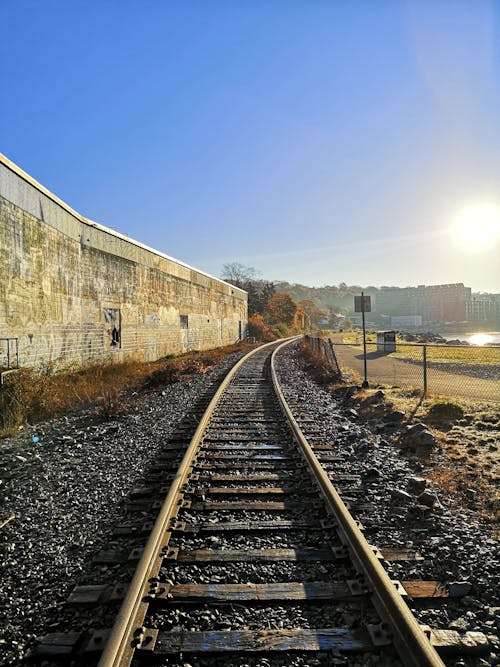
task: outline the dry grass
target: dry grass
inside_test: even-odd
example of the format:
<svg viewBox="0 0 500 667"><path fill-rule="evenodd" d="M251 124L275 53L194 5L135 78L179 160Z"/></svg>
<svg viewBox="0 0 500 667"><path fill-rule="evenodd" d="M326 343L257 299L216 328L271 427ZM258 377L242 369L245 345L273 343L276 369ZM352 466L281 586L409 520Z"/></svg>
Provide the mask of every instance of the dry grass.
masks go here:
<svg viewBox="0 0 500 667"><path fill-rule="evenodd" d="M336 371L326 361L323 355L311 349L304 340L298 346L297 354L302 363L303 367L319 384L326 385L339 385L339 377Z"/></svg>
<svg viewBox="0 0 500 667"><path fill-rule="evenodd" d="M358 344L362 345L363 341L362 331L356 330L354 331L342 332L342 342L347 344L351 344L355 345ZM376 343L376 333L366 332L366 343ZM331 336L331 330L329 333Z"/></svg>
<svg viewBox="0 0 500 667"><path fill-rule="evenodd" d="M438 436L439 450L427 461L425 470L422 474L434 483L448 495L450 502L475 509L486 519L493 522L498 521L500 502L498 483L500 471L500 417L498 404L484 401L462 400L458 403L452 403L447 399L418 397L410 392L392 388L383 388L387 399L394 403L395 407L405 411L407 418L432 424L434 433ZM432 419L436 412L441 419Z"/></svg>
<svg viewBox="0 0 500 667"><path fill-rule="evenodd" d="M497 347L489 347L467 346L456 347L437 344L427 344L427 360L443 363L480 364L491 365L498 365L500 362L500 349ZM422 345L398 344L395 352L389 355L394 358L409 359L422 358Z"/></svg>
<svg viewBox="0 0 500 667"><path fill-rule="evenodd" d="M205 372L219 363L230 354L252 348L246 342L202 352L192 352L150 363L131 361L115 364L100 364L54 374L49 368L41 373L28 369L23 369L7 377L7 381L0 389L0 437L13 435L23 423L31 424L58 416L73 410L93 404L98 405L103 416L108 417L118 414L124 410L122 394L127 390L159 389L182 378Z"/></svg>
<svg viewBox="0 0 500 667"><path fill-rule="evenodd" d="M441 452L430 464L425 472L425 477L443 491L452 504L458 506L465 506L475 510L485 519L493 523L497 523L500 509L500 499L498 491L489 478L483 474L481 464L476 458L470 457L460 451L450 452L447 447L445 452Z"/></svg>
<svg viewBox="0 0 500 667"><path fill-rule="evenodd" d="M490 365L497 366L500 362L500 348L493 346L476 346L472 345L454 346L449 346L445 344L431 343L426 343L428 362L471 364L478 365ZM423 357L423 343L410 343L403 341L398 337L395 351L386 355L390 358L417 361L421 361ZM356 331L342 333L342 343L362 346L362 335ZM366 334L366 340L369 345L368 352L375 351L376 334L370 332Z"/></svg>

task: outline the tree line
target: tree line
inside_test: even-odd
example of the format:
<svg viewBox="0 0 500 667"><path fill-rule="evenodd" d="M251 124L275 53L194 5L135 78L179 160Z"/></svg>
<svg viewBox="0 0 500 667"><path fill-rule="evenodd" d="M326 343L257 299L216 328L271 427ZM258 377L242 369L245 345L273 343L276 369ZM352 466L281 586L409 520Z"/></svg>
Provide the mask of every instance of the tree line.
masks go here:
<svg viewBox="0 0 500 667"><path fill-rule="evenodd" d="M321 322L328 321L329 311L320 308L310 299L295 300L292 295L284 291L277 291L275 283L261 279L257 270L252 267L245 266L237 262L224 264L221 277L226 281L248 292L248 310L249 318L248 323L249 335L254 336L262 340L272 340L277 337L283 337L320 326Z"/></svg>

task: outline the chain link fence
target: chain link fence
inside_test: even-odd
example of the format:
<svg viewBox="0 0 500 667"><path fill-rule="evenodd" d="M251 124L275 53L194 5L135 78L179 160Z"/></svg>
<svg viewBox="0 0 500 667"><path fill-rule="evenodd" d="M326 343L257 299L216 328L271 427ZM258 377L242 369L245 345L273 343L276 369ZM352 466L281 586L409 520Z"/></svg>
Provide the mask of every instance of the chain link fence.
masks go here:
<svg viewBox="0 0 500 667"><path fill-rule="evenodd" d="M372 342L366 342L366 358L367 380L370 385L380 384L417 390L424 395L430 394L442 396L468 398L477 400L500 401L500 346L484 346L396 343L390 347ZM362 340L355 343L342 343L334 335L333 340L329 339L344 376L364 380L364 354Z"/></svg>
<svg viewBox="0 0 500 667"><path fill-rule="evenodd" d="M340 379L342 377L342 373L334 349L331 339L327 339L319 337L315 337L307 335L304 335L304 340L310 349L321 355L326 363L337 375Z"/></svg>

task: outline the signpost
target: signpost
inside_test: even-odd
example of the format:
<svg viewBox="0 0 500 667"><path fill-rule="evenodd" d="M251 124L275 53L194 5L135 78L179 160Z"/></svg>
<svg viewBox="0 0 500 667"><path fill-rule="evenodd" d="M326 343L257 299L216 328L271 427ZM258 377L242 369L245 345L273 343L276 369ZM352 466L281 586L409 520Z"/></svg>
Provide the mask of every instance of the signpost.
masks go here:
<svg viewBox="0 0 500 667"><path fill-rule="evenodd" d="M364 373L364 380L362 384L362 388L368 388L367 371L366 341L365 316L365 312L371 312L371 298L368 294L366 297L362 291L361 296L355 296L355 312L362 312L363 341L363 345Z"/></svg>

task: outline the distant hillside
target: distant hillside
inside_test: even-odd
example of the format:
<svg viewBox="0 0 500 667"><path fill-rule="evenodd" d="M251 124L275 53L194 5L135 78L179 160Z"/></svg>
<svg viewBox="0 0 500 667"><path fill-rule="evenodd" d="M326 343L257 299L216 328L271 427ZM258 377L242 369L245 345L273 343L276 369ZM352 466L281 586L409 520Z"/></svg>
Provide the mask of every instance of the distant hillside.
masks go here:
<svg viewBox="0 0 500 667"><path fill-rule="evenodd" d="M375 287L362 288L361 286L349 286L342 282L338 286L310 287L298 284L291 284L284 281L274 283L277 292L285 292L290 294L296 301L300 301L304 299L311 299L320 309L330 309L338 313L345 313L353 311L354 295L360 295L363 289L365 294L375 296L379 290Z"/></svg>

